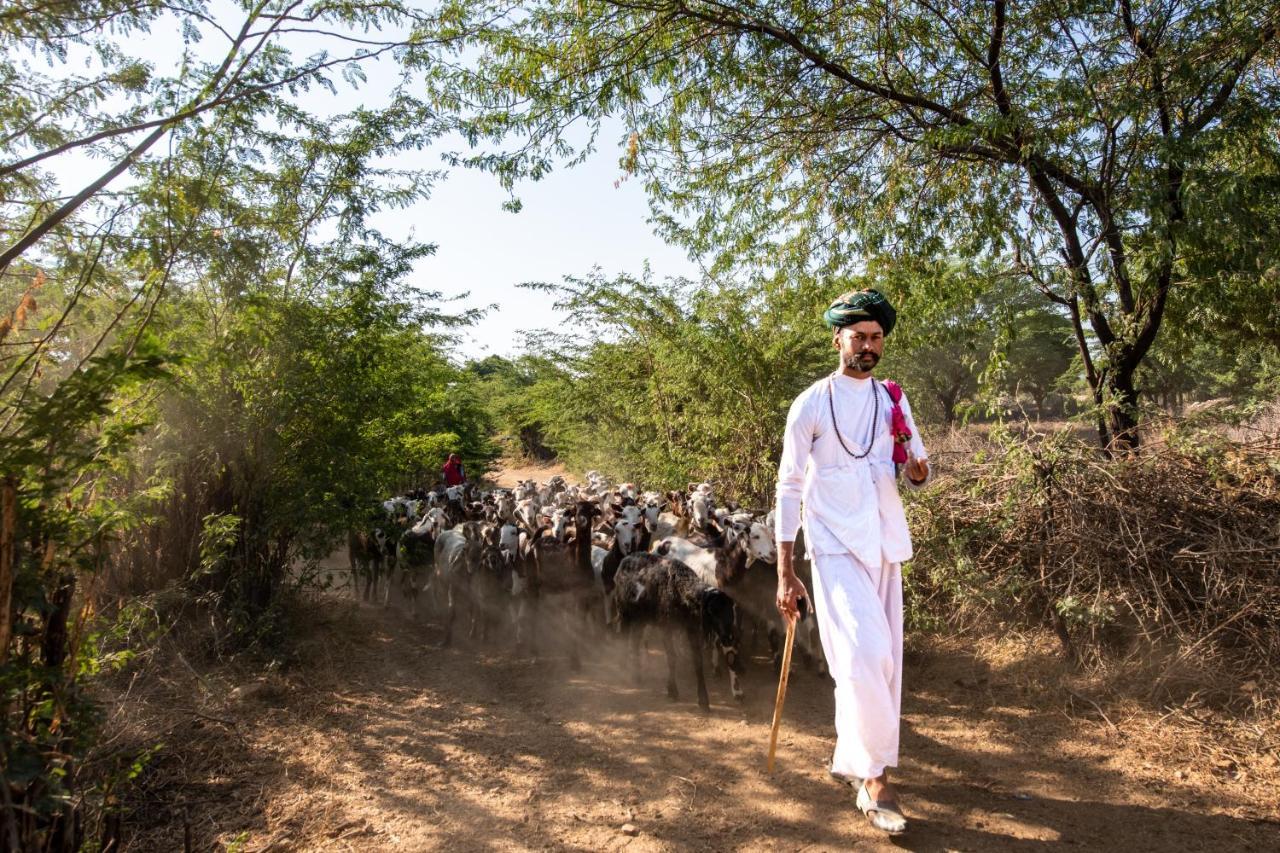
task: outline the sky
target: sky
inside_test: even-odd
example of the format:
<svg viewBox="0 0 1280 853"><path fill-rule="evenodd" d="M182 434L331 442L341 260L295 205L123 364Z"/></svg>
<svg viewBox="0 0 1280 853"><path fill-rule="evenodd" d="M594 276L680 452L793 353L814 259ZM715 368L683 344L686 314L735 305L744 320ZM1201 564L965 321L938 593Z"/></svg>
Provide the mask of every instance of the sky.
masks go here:
<svg viewBox="0 0 1280 853"><path fill-rule="evenodd" d="M518 284L530 281L559 282L565 275L584 275L597 265L608 275L626 272L639 275L646 260L659 280L668 276L698 277L699 270L682 249L663 243L646 220L649 214L644 188L637 179L620 182L620 141L625 135L620 124L601 133L599 150L577 168L557 170L543 180L520 185L515 192L524 207L516 214L500 208L509 197L492 175L470 170L455 170L433 190L432 197L405 211L393 211L374 222L391 236L404 236L410 226L418 239L438 244L436 255L420 263L413 282L424 289L441 291L448 295L470 294L458 307L479 307L498 303L478 324L462 332L456 354L465 359L514 354L522 350L522 331L557 327L565 321L551 306L552 298L546 293L519 289ZM415 156L426 157L423 168L438 168L439 151L428 151Z"/></svg>

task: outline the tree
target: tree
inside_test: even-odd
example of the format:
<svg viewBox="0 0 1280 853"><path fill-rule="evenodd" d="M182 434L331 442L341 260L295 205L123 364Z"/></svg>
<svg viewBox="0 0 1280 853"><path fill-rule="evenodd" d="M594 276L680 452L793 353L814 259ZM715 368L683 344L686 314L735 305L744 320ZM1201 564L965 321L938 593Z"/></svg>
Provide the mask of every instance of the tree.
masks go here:
<svg viewBox="0 0 1280 853"><path fill-rule="evenodd" d="M829 333L820 322L822 291L814 284L777 290L762 282L742 283L679 280L655 281L651 275L606 277L598 271L549 287L571 319L572 335L552 335L534 342L541 363L537 380L528 390L532 416L542 425L547 444L570 464L594 468L657 488L675 488L695 479L712 479L725 496L762 505L772 495L785 413L797 393L834 364Z"/></svg>
<svg viewBox="0 0 1280 853"><path fill-rule="evenodd" d="M992 271L954 259L932 262L920 259L876 260L853 285L859 287L874 287L889 295L899 312L899 320L887 346L883 376L895 378L904 385L921 422L938 421L948 428L957 422L963 405L978 391L980 377L992 355L996 334L992 305L982 297L995 285Z"/></svg>
<svg viewBox="0 0 1280 853"><path fill-rule="evenodd" d="M961 407L978 389L982 361L990 354L989 341L986 351L978 352L971 341L966 345L941 343L921 346L895 358L895 363L908 363L905 367L892 373L909 389L914 412L921 423L940 421L942 426L949 429L955 426L961 414Z"/></svg>
<svg viewBox="0 0 1280 853"><path fill-rule="evenodd" d="M544 358L526 354L512 360L493 355L467 365L467 371L479 378L479 390L485 409L494 420L494 428L518 454L531 458L546 460L555 457L555 450L548 445L547 426L538 409L540 392L547 382L558 385L561 373Z"/></svg>
<svg viewBox="0 0 1280 853"><path fill-rule="evenodd" d="M409 287L408 277L433 246L389 240L368 224L373 213L424 198L434 175L390 168L382 158L419 147L448 127L407 90L425 46L413 12L395 2L98 3L31 3L0 12L0 75L7 95L0 109L0 572L0 764L4 769L0 848L65 850L119 846L111 785L137 770L130 755L92 755L100 716L85 682L110 659L94 640L126 598L170 582L216 603L229 639L245 644L280 638L281 596L299 576L290 571L326 552L360 508L420 472L424 459L447 441L478 461L489 455L484 418L472 394L448 392L447 383L464 379L443 352L448 326L474 318L441 314L438 294ZM392 88L345 112L306 109L307 88L359 83L362 65L393 53L406 62ZM100 172L63 193L50 168L72 153ZM172 33L174 73L144 61ZM323 43L348 47L295 59L289 49Z"/></svg>
<svg viewBox="0 0 1280 853"><path fill-rule="evenodd" d="M0 276L120 177L139 166L162 138L179 128L212 120L239 123L250 137L267 138L312 120L297 105L297 95L316 86L337 92L331 76L338 72L349 85L364 80L363 68L389 53L401 59L406 82L424 61L428 42L419 26L422 16L401 2L306 2L302 0L244 0L231 6L188 0L171 3L131 3L120 0L97 0L87 3L48 3L18 6L0 15L0 43L6 47L0 73L9 97L0 109L0 188L3 192L0 225ZM441 128L426 104L398 91L385 111L361 110L360 116L399 119L399 136L388 148L419 147ZM107 160L107 168L69 195L49 196L49 177L42 169L75 152ZM164 39L135 38L154 29L182 42L172 75L158 73L149 56ZM289 47L302 42L323 47L296 62ZM53 60L64 66L56 73L40 70L40 60ZM82 62L89 75L70 71L74 59Z"/></svg>
<svg viewBox="0 0 1280 853"><path fill-rule="evenodd" d="M1051 396L1059 391L1064 376L1074 363L1074 351L1071 345L1072 329L1067 318L1058 313L1046 310L1042 306L1038 309L1018 314L1004 358L1005 362L1004 379L1005 388L1015 399L1022 394L1029 395L1035 406L1035 415L1038 420L1048 415L1047 403Z"/></svg>
<svg viewBox="0 0 1280 853"><path fill-rule="evenodd" d="M556 157L574 158L564 130L581 119L597 130L603 115L623 115L633 131L623 165L644 173L663 232L699 253L717 253L716 272L733 263L838 275L874 252L1003 256L1014 263L1068 319L1100 417L1102 443L1138 446L1136 373L1155 341L1171 299L1188 285L1187 249L1207 241L1209 223L1193 211L1222 208L1222 191L1211 180L1223 150L1241 143L1275 151L1277 6L1257 0L1131 2L945 2L820 4L711 0L541 0L507 15L505 1L446 3L440 20L457 28L490 21L478 37L479 61L452 79L447 103L474 111L464 128L474 142L518 136L518 148L464 158L511 181L543 174ZM1242 230L1231 239L1252 244L1257 239Z"/></svg>

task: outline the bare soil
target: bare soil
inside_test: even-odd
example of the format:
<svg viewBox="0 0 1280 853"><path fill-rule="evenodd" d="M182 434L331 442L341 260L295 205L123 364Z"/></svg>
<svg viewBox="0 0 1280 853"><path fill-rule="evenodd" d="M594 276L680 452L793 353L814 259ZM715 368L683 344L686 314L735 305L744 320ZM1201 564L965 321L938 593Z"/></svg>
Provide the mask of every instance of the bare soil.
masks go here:
<svg viewBox="0 0 1280 853"><path fill-rule="evenodd" d="M923 851L1142 850L1280 850L1280 730L1273 715L1231 716L1202 707L1158 708L1092 693L1089 681L1066 673L1050 638L1013 636L986 642L914 637L906 660L902 763L896 775L911 825L908 836L892 842L872 831L853 807L853 790L830 779L824 767L834 739L831 682L814 672L797 670L790 682L776 774L764 769L776 680L765 658L757 658L745 681L746 702L732 701L726 678L709 676L712 710L698 710L689 661L679 663L680 701L667 700L661 643L644 653L642 680L635 682L618 639L601 633L579 638L586 649L582 671L570 670L563 640L544 644L538 659L516 652L507 636L485 645L468 638L462 616L454 648L442 649L439 622L351 599L341 553L328 562L338 588L302 603L293 618L292 653L265 677L261 661L195 659L175 641L111 694L108 731L121 748L161 744L125 802L125 850L142 851L203 850L277 851L486 850L782 850L903 849ZM505 470L503 482L550 475L539 468Z"/></svg>
<svg viewBox="0 0 1280 853"><path fill-rule="evenodd" d="M233 662L182 675L146 693L136 689L117 706L137 742L164 742L141 778L125 822L128 850L180 850L187 831L196 850L835 850L849 847L922 850L1028 850L1072 845L1091 850L1280 850L1278 742L1255 742L1200 717L1108 708L1040 682L1036 673L1054 670L1051 647L1022 642L1023 655L1002 666L995 651L936 641L908 656L900 783L911 834L893 844L868 828L852 806L852 790L831 780L823 769L833 738L830 682L813 672L796 671L787 698L777 772L769 777L764 766L775 681L762 658L746 680L747 701L734 704L724 678L712 678L712 712L697 709L688 661L680 665L681 700L666 699L661 651L647 652L641 684L634 683L615 639L594 638L581 672L570 671L565 654L549 650L537 660L515 654L505 641L485 647L464 637L455 648L441 650L439 626L335 592L312 602L296 654L279 674L256 679Z"/></svg>
<svg viewBox="0 0 1280 853"><path fill-rule="evenodd" d="M531 479L544 484L553 476L560 475L570 484L580 484L582 479L557 463L540 463L523 460L503 460L498 468L485 476L485 481L495 487L510 488L515 486L522 480Z"/></svg>

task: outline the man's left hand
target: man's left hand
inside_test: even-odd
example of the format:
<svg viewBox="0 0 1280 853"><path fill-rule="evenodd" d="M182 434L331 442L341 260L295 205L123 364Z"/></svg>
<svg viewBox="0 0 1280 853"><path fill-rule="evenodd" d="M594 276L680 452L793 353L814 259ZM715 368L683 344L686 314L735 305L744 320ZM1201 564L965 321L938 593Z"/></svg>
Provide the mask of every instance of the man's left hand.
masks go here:
<svg viewBox="0 0 1280 853"><path fill-rule="evenodd" d="M907 477L914 483L918 485L923 483L928 478L929 472L929 467L927 459L922 459L912 456L907 460L905 469Z"/></svg>

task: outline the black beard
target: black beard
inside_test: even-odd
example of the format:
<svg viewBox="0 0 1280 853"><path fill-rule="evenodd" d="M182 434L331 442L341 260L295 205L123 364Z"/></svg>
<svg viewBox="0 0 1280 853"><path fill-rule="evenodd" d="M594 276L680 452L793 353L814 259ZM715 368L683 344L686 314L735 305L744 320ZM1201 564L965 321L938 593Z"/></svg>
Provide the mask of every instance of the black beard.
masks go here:
<svg viewBox="0 0 1280 853"><path fill-rule="evenodd" d="M851 370L868 373L874 370L880 359L879 355L873 352L857 353L850 357L845 359L845 367ZM865 354L870 360L870 365L865 367L861 364L861 359Z"/></svg>

